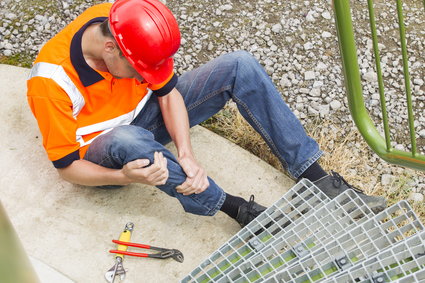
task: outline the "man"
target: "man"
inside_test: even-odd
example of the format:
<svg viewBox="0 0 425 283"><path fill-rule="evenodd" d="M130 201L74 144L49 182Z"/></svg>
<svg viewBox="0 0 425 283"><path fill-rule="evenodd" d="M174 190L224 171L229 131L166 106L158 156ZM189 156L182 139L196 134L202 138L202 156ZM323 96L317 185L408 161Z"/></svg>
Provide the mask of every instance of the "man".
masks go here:
<svg viewBox="0 0 425 283"><path fill-rule="evenodd" d="M317 162L322 153L314 140L307 136L302 126L284 102L267 74L252 56L242 51L224 55L178 78L173 72L173 56L180 46L180 34L177 23L171 12L158 0L118 0L113 5L108 3L97 5L88 9L53 38L44 45L34 64L28 82L28 101L43 136L43 144L50 159L62 178L69 182L90 186L116 187L134 183L141 183L155 186L179 200L186 212L202 215L213 215L220 209L244 226L263 211L264 207L254 202L253 197L248 201L225 193L206 173L193 154L189 136L189 128L207 119L220 110L230 98L235 101L241 113L261 135L291 175L296 179L306 178L314 182L326 194L332 198L351 187L339 174L328 175ZM358 191L362 199L376 212L383 210L386 206L385 198L368 196ZM163 145L171 140L175 143L178 153L177 159Z"/></svg>

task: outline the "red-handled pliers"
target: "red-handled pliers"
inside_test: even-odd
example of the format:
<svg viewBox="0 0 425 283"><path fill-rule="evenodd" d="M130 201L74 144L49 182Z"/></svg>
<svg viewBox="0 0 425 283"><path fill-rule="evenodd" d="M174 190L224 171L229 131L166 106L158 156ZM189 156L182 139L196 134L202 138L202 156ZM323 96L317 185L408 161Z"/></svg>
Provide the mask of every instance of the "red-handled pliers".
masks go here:
<svg viewBox="0 0 425 283"><path fill-rule="evenodd" d="M111 253L140 257L147 257L163 259L170 258L170 257L179 262L183 262L184 258L183 254L178 250L176 249L168 249L156 247L148 245L134 243L121 241L117 240L112 240L112 242L121 245L138 248L154 250L158 251L160 252L155 254L139 253L126 251L116 250L112 250L108 251Z"/></svg>

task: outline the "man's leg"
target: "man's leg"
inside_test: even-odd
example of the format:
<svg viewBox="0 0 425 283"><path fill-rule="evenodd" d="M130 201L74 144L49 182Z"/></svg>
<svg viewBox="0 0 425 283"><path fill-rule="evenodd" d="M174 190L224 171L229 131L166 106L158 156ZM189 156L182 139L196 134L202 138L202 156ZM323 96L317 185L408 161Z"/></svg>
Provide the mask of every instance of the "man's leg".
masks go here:
<svg viewBox="0 0 425 283"><path fill-rule="evenodd" d="M305 170L318 160L322 153L315 141L306 134L300 122L285 103L269 77L258 62L247 52L240 51L221 56L202 66L186 73L181 76L176 87L182 93L188 112L190 125L194 126L204 121L222 109L229 99L235 101L240 112L243 116L260 134L291 175L295 178L300 177ZM164 125L156 98L152 97L133 123L150 131L155 135L155 139L163 144L171 140Z"/></svg>
<svg viewBox="0 0 425 283"><path fill-rule="evenodd" d="M322 153L315 141L306 134L301 124L283 100L270 78L256 59L246 52L240 51L224 55L196 69L186 73L179 78L177 88L183 95L188 111L191 126L201 123L219 111L230 98L236 103L239 111L252 127L260 134L283 165L295 179L306 178L312 181L330 197L332 198L347 189L354 188L337 174L328 175L317 162ZM155 138L162 142L170 140L160 117L153 123L148 122L145 126L155 134ZM385 198L368 196L357 190L364 201L376 212L383 210L386 206ZM156 104L153 98L151 103ZM151 111L146 106L146 111Z"/></svg>
<svg viewBox="0 0 425 283"><path fill-rule="evenodd" d="M127 163L136 159L149 159L153 164L153 157L155 152L162 152L167 160L167 167L169 171L169 177L165 185L157 187L169 195L177 198L182 205L185 211L191 213L199 215L214 215L221 207L225 198L225 193L213 180L209 178L210 185L207 190L199 194L193 194L188 196L178 193L175 188L186 180L186 176L175 157L161 144L155 141L152 133L138 126L131 125L118 127L107 133L96 138L90 146L84 158L85 159L105 167L120 169Z"/></svg>

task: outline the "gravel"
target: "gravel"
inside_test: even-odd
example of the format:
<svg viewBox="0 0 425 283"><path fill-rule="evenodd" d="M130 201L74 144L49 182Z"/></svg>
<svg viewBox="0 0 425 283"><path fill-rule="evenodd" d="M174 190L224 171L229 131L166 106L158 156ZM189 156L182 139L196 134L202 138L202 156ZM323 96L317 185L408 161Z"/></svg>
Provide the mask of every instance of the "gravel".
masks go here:
<svg viewBox="0 0 425 283"><path fill-rule="evenodd" d="M318 119L331 121L342 126L340 136L346 136L351 127L343 126L352 124L346 99L333 13L330 0L306 1L288 1L258 0L254 1L226 0L213 1L189 0L169 1L165 2L175 14L182 32L182 45L175 57L177 73L182 73L224 53L242 49L251 52L265 68L281 92L284 98L304 125L311 124ZM0 56L11 56L20 55L33 60L42 45L87 7L105 1L71 0L53 1L1 0L0 5ZM393 144L397 148L409 148L407 116L401 58L395 8L391 1L375 1L378 34L382 41L379 45L389 119ZM411 79L412 99L416 111L415 121L418 149L425 154L425 68L423 53L425 46L425 16L421 1L416 1L409 7L405 5L405 18L407 22L409 49L408 53ZM355 32L358 39L358 55L365 102L379 131L383 132L377 77L373 61L373 52L365 0L354 2ZM418 173L412 193L424 194L425 175ZM382 183L387 184L393 171L383 172L377 165L376 175L382 175Z"/></svg>

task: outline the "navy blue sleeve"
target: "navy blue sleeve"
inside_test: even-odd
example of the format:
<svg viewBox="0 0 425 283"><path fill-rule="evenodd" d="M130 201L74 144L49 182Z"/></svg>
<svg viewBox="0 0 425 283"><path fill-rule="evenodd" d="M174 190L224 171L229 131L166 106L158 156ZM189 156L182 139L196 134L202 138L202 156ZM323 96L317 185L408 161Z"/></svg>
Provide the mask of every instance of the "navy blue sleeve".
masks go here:
<svg viewBox="0 0 425 283"><path fill-rule="evenodd" d="M60 159L52 162L55 168L59 169L64 168L70 165L73 161L78 160L80 159L79 152L79 150L77 150Z"/></svg>
<svg viewBox="0 0 425 283"><path fill-rule="evenodd" d="M171 91L176 85L178 81L178 77L175 73L172 78L167 82L169 83L166 84L161 88L157 90L154 90L153 93L158 96L164 96L171 92Z"/></svg>

